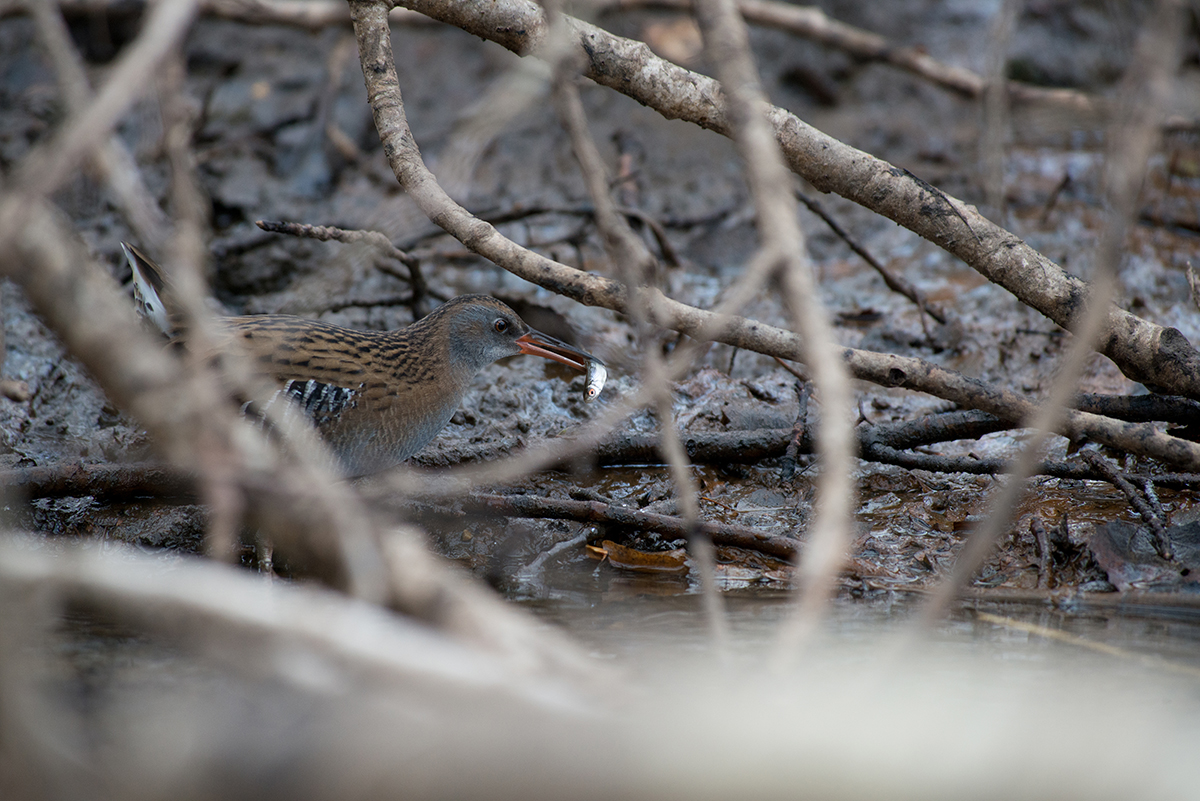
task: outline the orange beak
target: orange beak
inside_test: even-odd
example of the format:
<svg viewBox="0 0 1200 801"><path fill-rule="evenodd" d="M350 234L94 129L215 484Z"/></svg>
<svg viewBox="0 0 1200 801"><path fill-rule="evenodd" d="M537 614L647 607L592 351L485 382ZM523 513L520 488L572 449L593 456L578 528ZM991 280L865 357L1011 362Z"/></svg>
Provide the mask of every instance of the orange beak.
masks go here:
<svg viewBox="0 0 1200 801"><path fill-rule="evenodd" d="M522 354L538 356L559 362L581 371L587 371L589 362L601 361L583 351L535 330L531 331L515 340Z"/></svg>

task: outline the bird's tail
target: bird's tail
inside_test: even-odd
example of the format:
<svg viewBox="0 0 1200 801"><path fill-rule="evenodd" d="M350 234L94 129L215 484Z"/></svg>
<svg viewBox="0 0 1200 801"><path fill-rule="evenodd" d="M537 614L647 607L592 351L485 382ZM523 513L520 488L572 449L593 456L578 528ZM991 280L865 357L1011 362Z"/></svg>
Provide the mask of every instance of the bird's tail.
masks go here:
<svg viewBox="0 0 1200 801"><path fill-rule="evenodd" d="M164 280L159 267L136 247L123 241L121 245L133 275L133 287L139 313L167 336L174 336L176 332L172 320L172 316L163 300Z"/></svg>

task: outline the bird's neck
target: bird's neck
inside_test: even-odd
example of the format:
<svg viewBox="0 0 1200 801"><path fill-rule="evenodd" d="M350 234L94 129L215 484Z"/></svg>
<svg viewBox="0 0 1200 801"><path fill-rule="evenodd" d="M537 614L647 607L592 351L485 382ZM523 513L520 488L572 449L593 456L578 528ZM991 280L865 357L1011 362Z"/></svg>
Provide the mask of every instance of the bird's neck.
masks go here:
<svg viewBox="0 0 1200 801"><path fill-rule="evenodd" d="M459 396L470 383L478 368L466 362L455 347L449 332L445 326L430 325L427 317L403 329L390 332L388 339L395 352L394 362L398 378L404 378L434 388L441 393L449 392Z"/></svg>

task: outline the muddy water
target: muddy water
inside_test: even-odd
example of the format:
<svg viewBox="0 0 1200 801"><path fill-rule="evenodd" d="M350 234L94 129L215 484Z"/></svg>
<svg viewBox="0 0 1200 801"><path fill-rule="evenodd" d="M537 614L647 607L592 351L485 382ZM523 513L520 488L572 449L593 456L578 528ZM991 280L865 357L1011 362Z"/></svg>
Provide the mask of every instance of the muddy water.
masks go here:
<svg viewBox="0 0 1200 801"><path fill-rule="evenodd" d="M937 633L939 638L959 649L1019 662L1052 660L1064 654L1084 655L1115 667L1155 664L1168 673L1200 669L1200 602L1175 607L1170 599L1117 609L1117 595L1102 581L1092 582L1086 595L1063 594L1054 599L1036 587L1037 567L1028 542L1007 542L1008 554L994 557L975 586L985 598L964 601ZM826 644L871 643L908 630L927 591L949 571L969 524L960 504L946 504L946 496L970 491L983 496L991 480L914 479L908 474L867 471L860 499L853 559L859 575L847 578L828 612ZM717 653L695 571L683 576L642 573L611 565L586 551L579 537L599 538L595 528L579 525L564 537L564 544L534 570L520 571L506 592L511 601L572 634L602 658L639 663L669 652L712 656ZM735 661L754 665L770 652L793 605L792 583L774 572L779 567L725 550L717 573ZM749 516L757 527L784 533L808 514L804 490L779 490L777 467L754 468L727 487L719 469L695 468L706 518L742 523ZM1047 521L1058 520L1067 509L1070 530L1083 532L1114 519L1133 519L1122 496L1107 486L1036 482L1023 503L1019 518L1035 512ZM665 476L665 466L605 470L594 485L616 501L642 497ZM1018 602L986 600L987 588L1001 585L1011 590L1030 589ZM1190 497L1162 494L1166 509L1188 504ZM721 487L719 505L711 496ZM873 575L861 567L878 566Z"/></svg>
<svg viewBox="0 0 1200 801"><path fill-rule="evenodd" d="M634 662L669 651L711 655L716 652L697 582L682 578L636 575L579 556L564 558L513 592L514 603L563 628L605 658L628 659ZM1087 654L1114 665L1161 659L1200 669L1200 605L1182 608L1145 606L1121 611L1081 603L1053 609L1046 603L1004 603L974 601L964 603L940 629L938 637L963 649L1019 661L1051 659L1062 653ZM792 594L776 584L756 584L724 592L724 610L731 632L730 651L753 663L771 651L783 621L792 611ZM858 598L841 598L828 611L828 641L843 644L877 641L909 628L924 595L906 591L877 591Z"/></svg>

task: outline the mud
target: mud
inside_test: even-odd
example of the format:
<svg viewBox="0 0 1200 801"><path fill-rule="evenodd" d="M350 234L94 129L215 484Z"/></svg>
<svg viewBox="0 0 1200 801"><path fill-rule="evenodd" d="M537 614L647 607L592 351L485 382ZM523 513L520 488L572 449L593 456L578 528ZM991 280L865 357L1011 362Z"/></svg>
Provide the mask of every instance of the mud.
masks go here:
<svg viewBox="0 0 1200 801"><path fill-rule="evenodd" d="M510 303L536 326L594 352L609 364L610 382L596 405L583 403L583 377L533 359L515 359L485 369L447 429L416 461L437 468L484 447L496 458L547 437L567 435L636 386L640 357L627 322L604 310L584 308L526 284L439 236L390 177L374 132L348 28L301 31L202 18L187 38L187 96L196 111L195 145L202 186L211 201L212 292L223 309L236 313L286 312L362 328L393 328L412 321L403 280L350 257L343 246L268 235L252 222L276 219L377 229L419 254L435 297L486 291ZM843 200L821 200L864 247L951 312L951 324L928 332L913 304L894 293L815 217L800 212L823 293L843 345L915 355L1037 397L1047 388L1066 340L1055 326L928 242ZM399 74L412 128L427 160L469 208L481 213L539 206L568 210L588 204L565 136L548 103L535 103L493 139L475 143L465 122L471 109L522 63L510 53L443 25L423 24L393 28ZM754 45L771 99L816 126L982 207L980 107L909 75L773 31L754 30ZM593 134L611 165L625 152L634 158L636 186L624 200L662 222L683 266L662 269L661 286L683 302L710 306L753 254L756 238L748 195L733 146L721 137L672 121L605 89L587 85L582 91ZM33 396L25 404L0 399L0 467L139 460L151 453L142 431L110 404L30 311L18 289L3 286L7 351L2 375L27 382ZM993 482L985 478L917 473L863 463L859 470L858 534L846 589L868 594L927 584L946 572ZM1068 269L1086 276L1100 227L1101 132L1093 122L1019 108L1012 119L1001 222ZM1200 144L1187 133L1171 135L1151 166L1141 223L1130 234L1119 304L1200 342L1200 317L1187 280L1197 249ZM1029 3L1013 38L1007 69L1014 77L1110 95L1128 59L1145 3ZM1109 589L1104 572L1081 549L1094 523L1137 522L1121 495L1105 485L1038 480L1001 549L977 578L981 586L1032 587L1038 582L1038 557L1029 517L1061 525L1059 585ZM675 391L674 415L681 432L791 427L797 411L795 379L764 356L711 346ZM431 537L442 551L518 594L530 585L517 576L539 553L581 533L659 550L681 543L564 522L465 519L435 528ZM6 171L48 134L64 112L30 20L12 15L0 20L0 165ZM882 4L827 3L830 14L975 70L983 70L995 3L933 4L913 1ZM781 533L802 533L811 513L813 466L805 461L794 480L782 481L778 464L695 468L704 516ZM15 506L14 524L58 535L93 535L188 551L201 547L202 510L145 503L110 509L79 499ZM527 478L514 489L566 497L577 491L655 511L674 511L675 493L661 466L592 471L583 464L577 472ZM571 265L611 275L593 224L576 213L547 213L499 225L502 233ZM132 235L93 176L84 172L55 197L93 253L124 281L119 242ZM159 111L151 96L119 129L161 200L167 193ZM72 22L95 82L139 23L136 10ZM898 421L947 407L937 399L863 384L856 391L864 422ZM688 35L671 13L626 12L601 15L600 25L670 48ZM775 586L775 565L727 552L730 586ZM1080 385L1083 391L1130 393L1140 389L1097 355ZM999 434L932 450L981 456L1012 455L1021 437ZM1200 93L1194 51L1176 88L1174 112L1195 119ZM787 323L777 298L765 293L744 312L768 324ZM558 559L584 573L596 568L581 546ZM1168 515L1193 509L1188 494L1162 492ZM658 423L650 412L639 412L624 426L651 433ZM476 158L470 175L460 175L463 151ZM688 589L687 580L662 577L660 586ZM669 348L674 340L665 335L644 345Z"/></svg>

